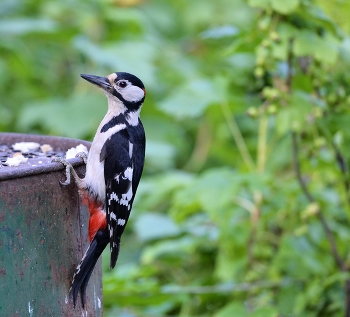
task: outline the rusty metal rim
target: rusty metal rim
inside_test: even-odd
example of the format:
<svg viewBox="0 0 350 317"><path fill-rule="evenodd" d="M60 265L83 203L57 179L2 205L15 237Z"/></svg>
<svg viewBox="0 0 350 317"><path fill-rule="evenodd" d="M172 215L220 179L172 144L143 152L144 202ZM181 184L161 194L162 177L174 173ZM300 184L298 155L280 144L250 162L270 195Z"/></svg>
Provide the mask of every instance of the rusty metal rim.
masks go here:
<svg viewBox="0 0 350 317"><path fill-rule="evenodd" d="M43 143L45 142L54 146L61 145L61 149L66 151L71 147L75 146L79 144L83 144L89 148L91 143L83 140L60 137L37 135L30 134L10 133L0 133L0 144L11 145L16 142L26 141L27 142L34 142ZM0 168L0 181L8 179L20 178L35 175L63 170L64 166L60 163L56 162L52 162L50 163L38 166L26 166L19 168ZM79 167L77 166L83 165L83 161L80 157L67 160L75 167ZM10 140L12 142L7 142Z"/></svg>

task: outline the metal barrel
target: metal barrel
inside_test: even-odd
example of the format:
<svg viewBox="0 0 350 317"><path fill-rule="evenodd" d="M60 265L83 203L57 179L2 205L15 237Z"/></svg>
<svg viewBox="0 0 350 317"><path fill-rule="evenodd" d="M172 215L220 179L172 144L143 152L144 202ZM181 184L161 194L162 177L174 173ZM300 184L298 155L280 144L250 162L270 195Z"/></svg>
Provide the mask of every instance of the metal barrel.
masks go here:
<svg viewBox="0 0 350 317"><path fill-rule="evenodd" d="M75 310L68 296L71 281L76 267L89 245L87 229L89 215L86 207L81 205L77 188L73 181L69 186L61 186L58 180L64 180L64 166L59 163L52 163L51 158L41 157L35 161L31 160L16 167L8 167L4 166L0 168L0 316L80 316L102 316L102 298L101 259L97 264L88 284L86 306L83 310L79 301ZM81 143L89 147L91 143L83 141L58 137L5 133L0 133L0 147L4 145L9 147L13 144L19 142L34 142L51 145L54 151L64 151ZM80 158L69 159L80 175L84 174L85 168Z"/></svg>

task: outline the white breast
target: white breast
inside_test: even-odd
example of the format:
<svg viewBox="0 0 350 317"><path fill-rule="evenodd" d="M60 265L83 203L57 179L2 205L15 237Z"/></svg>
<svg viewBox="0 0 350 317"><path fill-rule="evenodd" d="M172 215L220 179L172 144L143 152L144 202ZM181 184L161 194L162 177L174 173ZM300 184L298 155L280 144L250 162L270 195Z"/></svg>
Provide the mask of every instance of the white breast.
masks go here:
<svg viewBox="0 0 350 317"><path fill-rule="evenodd" d="M88 157L86 168L86 175L84 179L84 184L92 190L92 192L97 194L100 201L104 203L105 197L105 190L104 167L104 161L100 162L100 158L101 150L106 141L114 134L127 127L125 124L120 124L113 127L109 129L105 132L100 132L102 127L113 118L114 114L108 111L106 115L101 122L97 130L97 132L94 138L89 152Z"/></svg>

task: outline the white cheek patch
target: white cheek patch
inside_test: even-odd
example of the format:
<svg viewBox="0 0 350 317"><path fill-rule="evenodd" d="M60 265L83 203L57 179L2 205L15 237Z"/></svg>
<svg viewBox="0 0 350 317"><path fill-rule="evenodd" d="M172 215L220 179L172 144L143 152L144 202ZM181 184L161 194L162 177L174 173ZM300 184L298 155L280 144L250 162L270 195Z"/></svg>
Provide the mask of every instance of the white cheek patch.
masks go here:
<svg viewBox="0 0 350 317"><path fill-rule="evenodd" d="M123 89L124 90L119 91L122 96L126 101L133 102L138 102L143 99L145 94L143 89L142 91L142 89L138 87L133 85L130 85Z"/></svg>

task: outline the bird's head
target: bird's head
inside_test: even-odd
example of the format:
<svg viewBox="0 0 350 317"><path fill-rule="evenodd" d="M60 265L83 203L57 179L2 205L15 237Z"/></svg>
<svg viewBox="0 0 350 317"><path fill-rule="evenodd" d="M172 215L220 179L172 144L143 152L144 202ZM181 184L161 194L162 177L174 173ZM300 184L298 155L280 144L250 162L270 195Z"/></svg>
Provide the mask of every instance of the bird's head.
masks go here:
<svg viewBox="0 0 350 317"><path fill-rule="evenodd" d="M114 105L120 107L120 106L125 107L125 110L133 112L138 111L141 107L145 98L146 92L145 88L141 80L137 77L129 73L123 72L116 72L111 74L106 77L97 76L95 75L81 74L81 77L86 80L102 89L106 94L108 101L109 105Z"/></svg>

